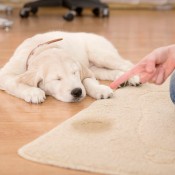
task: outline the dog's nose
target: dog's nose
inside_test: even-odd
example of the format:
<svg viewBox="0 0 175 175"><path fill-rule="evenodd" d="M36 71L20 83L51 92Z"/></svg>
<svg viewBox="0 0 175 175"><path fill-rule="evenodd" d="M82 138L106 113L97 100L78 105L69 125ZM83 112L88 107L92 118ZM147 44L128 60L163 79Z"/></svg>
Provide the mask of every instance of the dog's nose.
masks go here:
<svg viewBox="0 0 175 175"><path fill-rule="evenodd" d="M71 91L71 95L74 97L80 97L82 94L82 89L80 88L76 88Z"/></svg>

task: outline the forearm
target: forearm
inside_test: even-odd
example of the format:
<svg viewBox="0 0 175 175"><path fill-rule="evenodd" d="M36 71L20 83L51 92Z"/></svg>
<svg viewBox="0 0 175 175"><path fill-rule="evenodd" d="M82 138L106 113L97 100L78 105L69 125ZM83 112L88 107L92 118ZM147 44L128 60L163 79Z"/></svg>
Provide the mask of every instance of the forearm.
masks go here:
<svg viewBox="0 0 175 175"><path fill-rule="evenodd" d="M169 60L170 58L172 62L172 66L174 67L175 70L175 44L173 45L168 46L168 54Z"/></svg>

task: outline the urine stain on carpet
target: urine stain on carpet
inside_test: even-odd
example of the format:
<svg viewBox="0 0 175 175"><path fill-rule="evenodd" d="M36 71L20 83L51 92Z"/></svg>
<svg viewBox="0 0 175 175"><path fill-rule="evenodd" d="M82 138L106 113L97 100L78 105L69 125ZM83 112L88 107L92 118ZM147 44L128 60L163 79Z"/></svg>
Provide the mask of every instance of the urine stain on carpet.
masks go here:
<svg viewBox="0 0 175 175"><path fill-rule="evenodd" d="M107 131L111 128L112 124L110 121L104 120L99 120L88 119L84 120L80 120L72 123L72 127L76 130L82 132L95 133L99 133Z"/></svg>

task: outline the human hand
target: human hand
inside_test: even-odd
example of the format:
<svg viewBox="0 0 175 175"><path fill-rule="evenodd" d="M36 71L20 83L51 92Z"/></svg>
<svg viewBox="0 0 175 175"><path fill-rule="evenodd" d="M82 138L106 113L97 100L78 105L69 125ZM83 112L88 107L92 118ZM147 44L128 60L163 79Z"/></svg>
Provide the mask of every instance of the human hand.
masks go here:
<svg viewBox="0 0 175 175"><path fill-rule="evenodd" d="M119 78L112 83L110 85L111 88L116 88L121 84L127 81L127 80L135 75L139 75L141 83L145 83L148 82L158 84L162 84L173 71L175 68L175 45L171 45L171 46L162 47L155 50L142 59L134 68L127 72Z"/></svg>

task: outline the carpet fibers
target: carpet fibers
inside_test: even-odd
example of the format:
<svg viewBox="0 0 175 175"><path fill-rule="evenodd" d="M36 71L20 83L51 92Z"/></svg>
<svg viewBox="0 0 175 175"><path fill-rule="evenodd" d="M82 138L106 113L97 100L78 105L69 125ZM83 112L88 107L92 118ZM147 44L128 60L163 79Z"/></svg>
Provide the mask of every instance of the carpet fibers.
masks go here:
<svg viewBox="0 0 175 175"><path fill-rule="evenodd" d="M128 87L117 90L113 98L105 100L100 100L95 102L87 108L47 133L19 149L18 153L23 157L30 160L46 164L67 168L114 175L175 175L175 107L172 103L169 97L168 81L161 86L157 86L149 84L143 85L140 87Z"/></svg>

